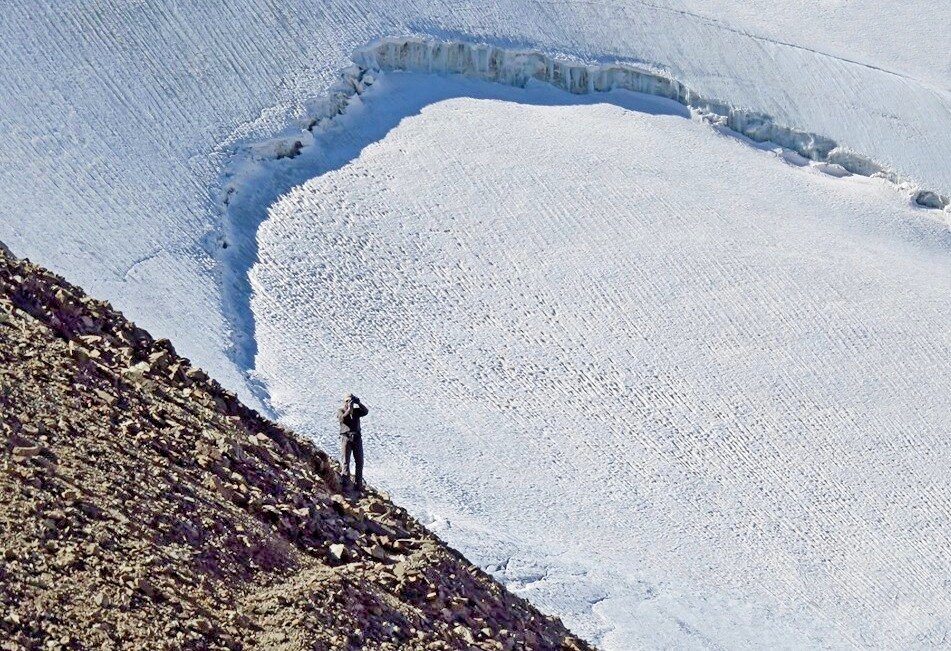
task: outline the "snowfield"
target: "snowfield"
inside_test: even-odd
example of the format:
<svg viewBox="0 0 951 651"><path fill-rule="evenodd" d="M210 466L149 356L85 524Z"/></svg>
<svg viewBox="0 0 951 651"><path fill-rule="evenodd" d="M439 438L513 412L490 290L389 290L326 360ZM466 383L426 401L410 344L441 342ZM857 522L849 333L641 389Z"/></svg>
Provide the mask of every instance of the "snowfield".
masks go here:
<svg viewBox="0 0 951 651"><path fill-rule="evenodd" d="M409 115L355 159L295 188L274 205L258 236L258 261L252 272L259 370L283 419L332 448L336 440L325 407L348 387L358 387L370 406L371 478L423 513L450 542L606 648L906 647L944 643L948 630L949 504L947 399L951 386L951 302L951 233L878 180L834 177L689 120L676 103L617 91L604 104L537 85L523 90L455 78L391 73L363 95L359 115L347 121L346 138L372 140L379 125ZM310 167L306 151L294 164Z"/></svg>
<svg viewBox="0 0 951 651"><path fill-rule="evenodd" d="M372 407L370 474L475 561L606 648L925 647L949 644L948 480L951 277L949 211L917 207L912 199L920 189L951 197L951 4L924 2L752 2L530 0L353 2L334 0L137 1L13 0L0 11L0 241L106 299L250 400L335 447L329 415L344 388L356 390ZM372 68L432 70L401 59L367 58L367 49L388 39L479 44L590 68L636 68L675 82L733 115L769 116L768 124L835 144L849 156L812 161L768 143L757 145L689 117L685 104L619 91L576 96L532 81L524 89L460 78L374 71L354 88L355 59ZM871 160L900 185L846 173Z"/></svg>
<svg viewBox="0 0 951 651"><path fill-rule="evenodd" d="M384 36L407 34L501 44L540 50L579 60L633 62L663 70L708 97L769 114L785 126L823 134L942 194L951 195L951 75L951 37L941 26L951 23L951 5L917 0L884 6L871 0L831 4L800 0L762 12L763 3L720 2L715 9L701 3L666 0L632 3L506 0L475 1L414 0L354 4L337 0L133 3L116 0L15 0L5 5L0 23L1 155L7 163L0 170L0 239L17 251L66 274L93 294L105 296L157 334L174 338L180 349L248 398L243 378L254 343L242 340L250 326L243 275L250 260L239 260L237 279L218 263L223 229L219 178L235 151L287 128L289 120L306 115L313 100L325 95L356 49ZM253 243L255 222L240 237ZM237 296L222 298L222 292L234 284Z"/></svg>

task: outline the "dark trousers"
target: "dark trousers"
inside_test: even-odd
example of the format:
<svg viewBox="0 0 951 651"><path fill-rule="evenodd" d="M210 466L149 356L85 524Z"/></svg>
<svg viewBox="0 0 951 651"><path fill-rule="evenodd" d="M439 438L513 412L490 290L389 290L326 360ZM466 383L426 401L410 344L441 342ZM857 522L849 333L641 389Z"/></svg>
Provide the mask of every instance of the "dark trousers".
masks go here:
<svg viewBox="0 0 951 651"><path fill-rule="evenodd" d="M363 483L363 446L361 433L357 432L348 434L341 434L341 467L344 477L350 477L350 458L352 453L355 463L355 482L358 487L362 487Z"/></svg>

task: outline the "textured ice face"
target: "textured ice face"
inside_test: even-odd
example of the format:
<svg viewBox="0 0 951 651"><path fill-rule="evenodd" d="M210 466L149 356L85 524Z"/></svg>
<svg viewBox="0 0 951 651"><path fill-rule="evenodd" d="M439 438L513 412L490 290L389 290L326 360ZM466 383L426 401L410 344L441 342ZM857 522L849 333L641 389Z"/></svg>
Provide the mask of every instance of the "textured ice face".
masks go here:
<svg viewBox="0 0 951 651"><path fill-rule="evenodd" d="M333 445L331 405L344 387L356 387L374 411L367 424L370 476L430 521L440 534L535 601L610 648L902 645L940 640L949 606L941 570L949 560L942 542L949 536L943 465L948 453L949 333L942 325L951 317L951 240L892 191L871 179L833 177L717 134L681 116L641 113L550 92L415 75L392 75L365 95L347 130L356 143L380 124L399 124L352 160L294 189L274 205L258 237L260 260L252 274L260 369L273 399L289 422ZM481 96L438 101L439 94Z"/></svg>
<svg viewBox="0 0 951 651"><path fill-rule="evenodd" d="M756 142L770 142L791 150L809 159L830 164L823 167L831 173L845 175L850 173L882 177L897 185L915 188L915 203L924 207L943 209L951 202L948 197L932 190L922 189L900 169L891 169L867 155L841 145L833 137L786 124L769 114L733 105L729 101L708 96L666 73L626 64L589 64L564 60L544 53L457 41L449 42L413 37L389 37L359 49L353 55L358 67L345 73L343 87L354 94L362 92L362 78L366 71L402 71L438 74L460 74L468 77L521 87L535 80L574 94L601 93L614 90L626 90L672 100L686 107L704 120L729 129ZM341 111L342 107L332 104L324 114L331 115Z"/></svg>
<svg viewBox="0 0 951 651"><path fill-rule="evenodd" d="M312 98L325 96L355 48L388 34L413 34L536 49L578 60L621 60L653 64L708 96L775 117L784 125L825 135L946 195L950 185L951 113L948 109L946 31L921 26L948 24L951 5L917 0L898 3L849 2L832 5L800 0L760 13L763 2L671 3L536 2L532 0L439 0L369 1L359 6L336 0L237 0L226 3L37 0L6 3L0 27L0 126L0 157L9 163L0 170L0 238L16 251L68 275L91 293L107 298L152 331L176 340L178 347L228 385L241 391L246 361L231 346L252 332L251 324L221 313L222 290L235 286L244 294L243 278L220 277L221 216L217 203L219 174L236 146L275 134L303 112ZM241 236L253 242L256 221Z"/></svg>

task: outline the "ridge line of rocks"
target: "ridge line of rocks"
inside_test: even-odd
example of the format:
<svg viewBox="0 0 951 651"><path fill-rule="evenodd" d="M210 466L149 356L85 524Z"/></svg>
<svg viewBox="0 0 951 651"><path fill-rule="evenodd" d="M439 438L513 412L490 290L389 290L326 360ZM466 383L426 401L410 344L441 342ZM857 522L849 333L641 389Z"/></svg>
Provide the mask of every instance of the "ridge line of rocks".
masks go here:
<svg viewBox="0 0 951 651"><path fill-rule="evenodd" d="M0 492L6 497L0 504L0 649L156 648L161 649L589 649L556 619L542 614L448 547L384 495L369 488L361 497L341 494L335 462L311 443L263 417L176 352L168 340L154 339L104 302L93 299L61 278L25 260L18 260L0 245Z"/></svg>

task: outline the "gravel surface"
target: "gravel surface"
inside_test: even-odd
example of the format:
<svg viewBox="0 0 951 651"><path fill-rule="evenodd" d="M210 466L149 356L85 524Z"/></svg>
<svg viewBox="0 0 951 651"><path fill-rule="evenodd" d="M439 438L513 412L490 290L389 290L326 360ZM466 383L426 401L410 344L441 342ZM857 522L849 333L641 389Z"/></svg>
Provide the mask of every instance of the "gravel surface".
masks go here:
<svg viewBox="0 0 951 651"><path fill-rule="evenodd" d="M155 340L105 303L94 300L44 269L0 252L0 495L0 649L160 648L281 649L587 649L555 619L543 615L450 549L382 494L369 489L363 495L341 492L334 463L310 443L264 419L175 352L168 340Z"/></svg>

